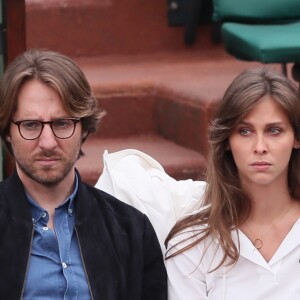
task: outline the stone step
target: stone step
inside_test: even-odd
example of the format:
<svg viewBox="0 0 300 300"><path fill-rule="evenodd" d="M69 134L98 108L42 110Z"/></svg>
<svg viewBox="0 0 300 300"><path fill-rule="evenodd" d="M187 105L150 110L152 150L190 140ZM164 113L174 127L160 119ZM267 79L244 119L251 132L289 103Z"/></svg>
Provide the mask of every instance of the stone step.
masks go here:
<svg viewBox="0 0 300 300"><path fill-rule="evenodd" d="M126 149L137 149L151 156L159 162L164 168L167 173L178 180L189 179L199 180L204 178L204 173L206 165L205 157L198 152L181 146L161 136L151 134L153 135L144 135L119 138L103 138L105 139L89 138L83 146L83 151L86 155L79 159L76 165L84 181L92 185L94 185L102 172L103 168L103 162L102 157L104 150L108 150L109 153Z"/></svg>
<svg viewBox="0 0 300 300"><path fill-rule="evenodd" d="M180 51L186 49L183 36L185 30L183 26L169 26L167 15L167 1L114 0L26 0L26 20L27 48L44 48L53 49L73 57L80 56L133 55L161 52L167 52ZM212 28L208 25L202 25L198 36L194 45L188 49L193 53L198 50L210 48L212 43L211 34Z"/></svg>
<svg viewBox="0 0 300 300"><path fill-rule="evenodd" d="M159 134L181 145L195 150L205 155L207 151L207 128L212 115L225 90L234 77L238 75L245 68L259 64L240 62L224 53L223 48L219 46L209 51L200 51L197 56L190 54L165 53L134 57L77 58L76 60L85 73L99 102L100 106L108 112L102 121L98 134L99 138L128 136L136 134L143 134L148 133Z"/></svg>

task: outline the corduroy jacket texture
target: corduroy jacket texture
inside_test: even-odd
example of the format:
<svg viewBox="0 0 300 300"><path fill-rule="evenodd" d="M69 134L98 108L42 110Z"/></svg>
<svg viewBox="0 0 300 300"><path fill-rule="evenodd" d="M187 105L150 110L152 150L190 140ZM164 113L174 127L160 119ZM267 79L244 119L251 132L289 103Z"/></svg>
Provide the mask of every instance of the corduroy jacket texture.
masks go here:
<svg viewBox="0 0 300 300"><path fill-rule="evenodd" d="M76 208L75 223L75 231L77 235L84 265L93 300L167 300L167 277L159 243L150 222L146 216L134 208L120 201L108 194L82 182L79 175L79 186L75 201ZM16 172L12 176L0 183L0 299L21 300L26 278L26 273L30 257L33 226L31 212L22 183Z"/></svg>

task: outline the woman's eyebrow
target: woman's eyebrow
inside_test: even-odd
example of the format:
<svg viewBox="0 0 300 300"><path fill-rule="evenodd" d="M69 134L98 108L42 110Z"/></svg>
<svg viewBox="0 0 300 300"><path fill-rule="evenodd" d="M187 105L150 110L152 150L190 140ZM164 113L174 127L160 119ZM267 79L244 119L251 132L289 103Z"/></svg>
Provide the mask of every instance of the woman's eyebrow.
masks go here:
<svg viewBox="0 0 300 300"><path fill-rule="evenodd" d="M285 123L281 121L276 121L274 122L266 123L265 126L276 126L285 125ZM253 126L253 123L252 123L248 121L242 120L236 125L240 125Z"/></svg>

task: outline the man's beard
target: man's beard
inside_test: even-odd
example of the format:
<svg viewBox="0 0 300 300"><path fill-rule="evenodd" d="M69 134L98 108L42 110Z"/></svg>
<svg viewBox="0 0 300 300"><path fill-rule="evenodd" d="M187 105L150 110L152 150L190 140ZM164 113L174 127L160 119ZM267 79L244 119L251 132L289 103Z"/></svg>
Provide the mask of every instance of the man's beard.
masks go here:
<svg viewBox="0 0 300 300"><path fill-rule="evenodd" d="M36 172L33 168L27 165L20 164L18 163L19 168L30 178L38 183L47 187L53 187L59 184L66 176L71 170L75 164L70 162L65 165L65 167L61 173L52 175L51 172L52 172L49 167L49 172L47 172L47 167L45 167L43 173L48 173L43 176L40 171Z"/></svg>
<svg viewBox="0 0 300 300"><path fill-rule="evenodd" d="M34 181L46 187L53 187L58 185L67 175L71 171L75 164L78 158L79 150L75 153L73 152L69 158L59 156L53 151L43 151L39 153L38 157L46 157L50 158L52 157L59 158L59 168L56 168L56 166L45 166L37 168L34 163L32 164L26 160L22 159L22 157L15 157L17 164L22 172L28 177Z"/></svg>

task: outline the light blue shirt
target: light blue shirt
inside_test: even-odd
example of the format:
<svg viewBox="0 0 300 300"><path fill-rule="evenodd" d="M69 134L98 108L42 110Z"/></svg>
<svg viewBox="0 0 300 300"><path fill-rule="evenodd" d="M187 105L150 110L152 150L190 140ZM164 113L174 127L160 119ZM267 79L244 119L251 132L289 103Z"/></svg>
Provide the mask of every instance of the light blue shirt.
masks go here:
<svg viewBox="0 0 300 300"><path fill-rule="evenodd" d="M74 199L78 189L78 179L76 175L76 182L74 190L70 197L60 206L55 209L54 222L54 229L47 228L49 217L48 212L42 208L31 198L27 195L32 211L32 217L34 228L34 233L31 252L23 297L23 299L30 300L63 300L90 300L91 298L86 276L81 258L77 237L74 228L75 213L74 208Z"/></svg>

